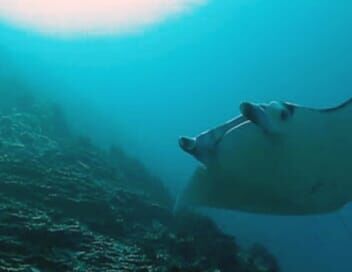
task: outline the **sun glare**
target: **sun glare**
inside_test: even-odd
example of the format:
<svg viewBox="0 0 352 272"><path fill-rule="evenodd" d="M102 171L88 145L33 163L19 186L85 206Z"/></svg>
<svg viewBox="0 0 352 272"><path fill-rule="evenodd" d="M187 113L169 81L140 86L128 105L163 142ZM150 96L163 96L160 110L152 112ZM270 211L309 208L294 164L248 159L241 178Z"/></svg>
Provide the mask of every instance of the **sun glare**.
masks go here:
<svg viewBox="0 0 352 272"><path fill-rule="evenodd" d="M205 2L207 0L0 0L0 19L12 24L42 32L60 34L101 34L134 31L151 24L162 21L171 15L178 14L188 10Z"/></svg>

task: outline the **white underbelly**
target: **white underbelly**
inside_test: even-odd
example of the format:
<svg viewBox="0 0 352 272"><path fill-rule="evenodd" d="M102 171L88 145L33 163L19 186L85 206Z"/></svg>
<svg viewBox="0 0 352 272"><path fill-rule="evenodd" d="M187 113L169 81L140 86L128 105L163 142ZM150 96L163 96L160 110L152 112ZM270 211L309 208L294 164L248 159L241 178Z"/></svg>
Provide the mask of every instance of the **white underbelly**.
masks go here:
<svg viewBox="0 0 352 272"><path fill-rule="evenodd" d="M252 211L267 211L271 213L317 213L330 211L339 208L352 199L352 170L349 158L352 153L352 141L343 135L335 135L333 139L328 135L312 135L304 140L289 138L289 142L272 142L248 141L252 146L240 145L229 145L225 142L226 151L224 157L220 157L220 165L224 167L221 171L225 173L223 189L232 191L233 200L226 200L241 209ZM237 154L230 160L232 154Z"/></svg>

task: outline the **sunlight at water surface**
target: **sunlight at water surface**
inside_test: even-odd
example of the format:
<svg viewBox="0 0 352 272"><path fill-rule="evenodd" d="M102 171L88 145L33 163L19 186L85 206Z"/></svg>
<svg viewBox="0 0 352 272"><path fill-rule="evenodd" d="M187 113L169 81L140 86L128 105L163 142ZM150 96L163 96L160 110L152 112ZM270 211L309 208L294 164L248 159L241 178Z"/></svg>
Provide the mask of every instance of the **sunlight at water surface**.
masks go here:
<svg viewBox="0 0 352 272"><path fill-rule="evenodd" d="M0 7L0 19L3 18L8 22L44 33L66 34L78 34L80 33L99 34L127 32L138 30L142 27L154 23L159 22L172 15L178 14L186 11L193 7L206 2L203 0L121 0L117 1L109 0L91 0L83 1L61 0L2 0Z"/></svg>

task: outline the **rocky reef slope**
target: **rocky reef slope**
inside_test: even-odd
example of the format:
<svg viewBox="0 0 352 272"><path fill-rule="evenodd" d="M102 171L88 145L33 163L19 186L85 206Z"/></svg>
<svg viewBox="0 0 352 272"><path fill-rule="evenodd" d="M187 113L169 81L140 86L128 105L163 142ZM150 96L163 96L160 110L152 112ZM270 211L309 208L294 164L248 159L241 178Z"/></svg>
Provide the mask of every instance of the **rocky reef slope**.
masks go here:
<svg viewBox="0 0 352 272"><path fill-rule="evenodd" d="M5 103L3 99L0 108L0 271L26 271L30 272L49 271L189 271L275 272L279 270L274 258L262 247L258 245L247 251L240 249L236 244L234 238L221 233L212 221L205 217L187 212L175 215L172 212L172 199L160 181L154 177L136 160L129 157L117 147L113 147L108 151L100 150L87 139L72 136L59 108L53 105L36 103L32 98L26 95L13 98L13 93L2 93L2 98L11 98Z"/></svg>

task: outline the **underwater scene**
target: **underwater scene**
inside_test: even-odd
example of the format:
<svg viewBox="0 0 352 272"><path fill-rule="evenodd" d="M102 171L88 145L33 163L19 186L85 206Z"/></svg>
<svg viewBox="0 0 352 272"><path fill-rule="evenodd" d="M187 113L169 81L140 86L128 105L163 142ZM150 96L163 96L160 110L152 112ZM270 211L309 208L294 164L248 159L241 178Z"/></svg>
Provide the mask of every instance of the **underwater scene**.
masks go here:
<svg viewBox="0 0 352 272"><path fill-rule="evenodd" d="M102 272L106 271L173 272L352 272L352 44L352 1L193 0L0 0L0 272Z"/></svg>

